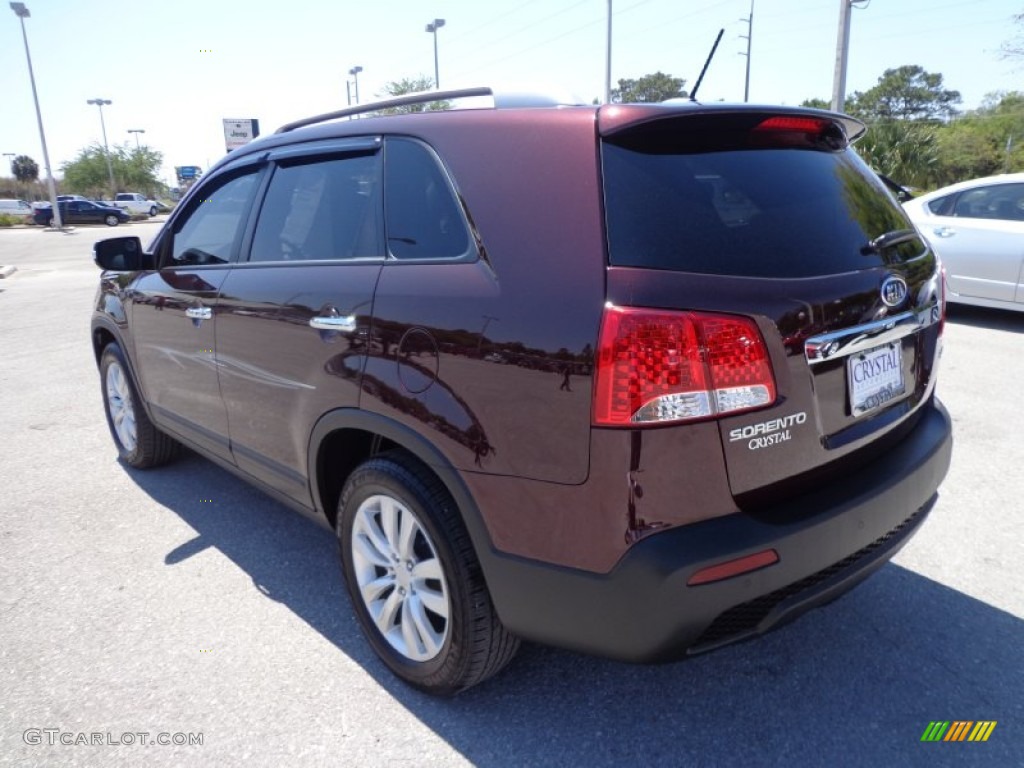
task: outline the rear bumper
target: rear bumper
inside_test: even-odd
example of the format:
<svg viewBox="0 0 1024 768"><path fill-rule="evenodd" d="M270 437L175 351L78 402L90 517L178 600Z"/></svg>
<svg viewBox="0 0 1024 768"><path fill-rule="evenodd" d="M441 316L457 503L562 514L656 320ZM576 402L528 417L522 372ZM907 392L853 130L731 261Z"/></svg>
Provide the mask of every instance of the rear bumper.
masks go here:
<svg viewBox="0 0 1024 768"><path fill-rule="evenodd" d="M937 498L937 490L949 467L952 449L951 423L947 412L934 398L914 430L900 443L844 480L755 515L740 513L672 529L648 537L635 544L608 574L595 574L490 552L481 557L494 603L507 628L527 639L622 660L641 662L664 661L704 651L761 634L843 594L887 562L920 527ZM771 548L780 556L776 564L722 581L688 587L687 582L699 569Z"/></svg>

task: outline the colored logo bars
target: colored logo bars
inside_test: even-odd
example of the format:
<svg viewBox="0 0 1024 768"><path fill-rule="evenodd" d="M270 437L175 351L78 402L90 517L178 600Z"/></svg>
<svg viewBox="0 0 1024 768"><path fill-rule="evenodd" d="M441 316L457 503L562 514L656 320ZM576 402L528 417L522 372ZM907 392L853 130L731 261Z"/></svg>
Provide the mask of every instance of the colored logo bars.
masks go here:
<svg viewBox="0 0 1024 768"><path fill-rule="evenodd" d="M995 728L997 721L934 721L929 723L921 738L921 742L948 741L987 741Z"/></svg>

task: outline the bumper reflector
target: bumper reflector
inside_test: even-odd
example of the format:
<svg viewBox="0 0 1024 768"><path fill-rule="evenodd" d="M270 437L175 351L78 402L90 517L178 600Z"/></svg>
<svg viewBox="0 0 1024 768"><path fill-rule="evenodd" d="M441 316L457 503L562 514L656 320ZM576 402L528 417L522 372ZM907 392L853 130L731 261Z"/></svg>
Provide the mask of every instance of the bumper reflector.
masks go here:
<svg viewBox="0 0 1024 768"><path fill-rule="evenodd" d="M770 549L702 569L691 576L687 583L689 587L719 581L775 564L780 559L775 549Z"/></svg>

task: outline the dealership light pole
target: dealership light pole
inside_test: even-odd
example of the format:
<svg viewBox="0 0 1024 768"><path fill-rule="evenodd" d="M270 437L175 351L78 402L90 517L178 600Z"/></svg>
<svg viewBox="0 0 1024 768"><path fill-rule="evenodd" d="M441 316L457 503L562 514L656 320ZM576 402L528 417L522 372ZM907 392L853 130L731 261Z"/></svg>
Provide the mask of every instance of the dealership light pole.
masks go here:
<svg viewBox="0 0 1024 768"><path fill-rule="evenodd" d="M349 70L349 74L353 76L354 80L355 89L355 100L357 105L360 103L358 81L358 74L363 71L363 66L354 66Z"/></svg>
<svg viewBox="0 0 1024 768"><path fill-rule="evenodd" d="M2 153L5 157L9 158L9 161L11 169L12 177L14 174L13 160L16 156L16 153Z"/></svg>
<svg viewBox="0 0 1024 768"><path fill-rule="evenodd" d="M437 42L437 32L441 27L445 26L445 20L436 18L431 22L426 25L426 32L433 34L435 74L435 89L439 89L438 45Z"/></svg>
<svg viewBox="0 0 1024 768"><path fill-rule="evenodd" d="M29 18L31 14L23 2L11 2L10 7L20 19L29 71L39 130L45 167L47 175L48 188L53 214L53 225L59 230L63 229L62 223L56 197L56 191L50 164L34 75L24 22L25 18Z"/></svg>
<svg viewBox="0 0 1024 768"><path fill-rule="evenodd" d="M88 100L87 103L91 105L96 105L99 109L106 161L110 180L112 199L116 196L116 188L105 128L105 124L103 116L103 106L112 104L112 101L105 99L98 98Z"/></svg>
<svg viewBox="0 0 1024 768"><path fill-rule="evenodd" d="M135 134L135 138L137 147L137 150L140 149L139 138L138 134L147 132L144 129L127 129L127 133Z"/></svg>

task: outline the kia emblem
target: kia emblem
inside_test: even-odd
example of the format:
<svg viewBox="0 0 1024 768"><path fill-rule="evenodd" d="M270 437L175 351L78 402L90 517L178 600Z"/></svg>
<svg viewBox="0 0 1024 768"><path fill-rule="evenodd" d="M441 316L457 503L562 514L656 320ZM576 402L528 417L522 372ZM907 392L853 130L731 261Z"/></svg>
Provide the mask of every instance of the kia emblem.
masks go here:
<svg viewBox="0 0 1024 768"><path fill-rule="evenodd" d="M880 292L882 301L889 307L898 307L905 299L908 293L908 289L906 281L902 278L898 276L891 275L884 280L881 286Z"/></svg>

